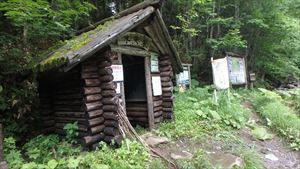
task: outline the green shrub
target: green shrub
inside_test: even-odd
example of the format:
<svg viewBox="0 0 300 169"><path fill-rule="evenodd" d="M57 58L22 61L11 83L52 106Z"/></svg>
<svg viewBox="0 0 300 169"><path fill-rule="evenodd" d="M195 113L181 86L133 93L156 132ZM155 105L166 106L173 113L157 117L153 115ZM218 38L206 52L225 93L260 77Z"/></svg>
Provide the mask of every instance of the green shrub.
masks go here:
<svg viewBox="0 0 300 169"><path fill-rule="evenodd" d="M75 147L73 146L69 143L60 140L57 135L51 135L43 136L45 135L40 135L32 139L27 143L24 145L23 149L25 150L25 154L28 156L29 160L34 161L32 162L43 164L47 162L52 159L56 159L65 157L66 156L70 156L78 154L80 151L80 147Z"/></svg>
<svg viewBox="0 0 300 169"><path fill-rule="evenodd" d="M204 151L200 150L199 150L191 160L179 160L177 163L178 167L182 169L212 169L214 168L210 162L209 159Z"/></svg>
<svg viewBox="0 0 300 169"><path fill-rule="evenodd" d="M4 139L4 157L7 162L10 169L20 169L23 164L24 160L22 157L21 152L16 147L16 142L14 138L10 137Z"/></svg>
<svg viewBox="0 0 300 169"><path fill-rule="evenodd" d="M79 133L78 134L79 125L78 127L78 123L77 121L73 123L69 123L65 125L63 129L66 131L66 140L70 143L76 143L76 139Z"/></svg>

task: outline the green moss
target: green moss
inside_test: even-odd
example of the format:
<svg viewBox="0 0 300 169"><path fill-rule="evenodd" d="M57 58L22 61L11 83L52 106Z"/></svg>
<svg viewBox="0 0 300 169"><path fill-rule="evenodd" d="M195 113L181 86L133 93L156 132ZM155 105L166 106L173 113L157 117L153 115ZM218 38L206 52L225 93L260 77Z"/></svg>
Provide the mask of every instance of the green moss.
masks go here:
<svg viewBox="0 0 300 169"><path fill-rule="evenodd" d="M110 20L101 25L97 26L94 30L84 33L78 36L64 42L64 45L55 51L46 59L39 63L39 70L42 71L42 72L53 68L62 66L62 65L67 63L68 60L67 55L68 53L72 53L80 49L89 43L96 38L99 33L104 31L108 29L108 27L112 24L113 20Z"/></svg>

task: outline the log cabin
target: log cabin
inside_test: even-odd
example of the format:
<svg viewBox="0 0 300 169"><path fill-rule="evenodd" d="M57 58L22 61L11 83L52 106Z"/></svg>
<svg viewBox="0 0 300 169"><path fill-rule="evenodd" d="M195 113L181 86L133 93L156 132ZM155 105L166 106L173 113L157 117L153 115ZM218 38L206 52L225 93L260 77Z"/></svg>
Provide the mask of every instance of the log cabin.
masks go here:
<svg viewBox="0 0 300 169"><path fill-rule="evenodd" d="M117 100L120 100L132 125L138 125L152 129L157 124L173 118L173 85L172 81L173 75L182 71L182 65L171 39L159 9L159 1L152 0L143 2L102 21L93 26L86 29L79 35L72 39L65 41L64 45L48 54L46 58L38 64L39 73L38 78L39 84L40 110L43 122L43 132L65 135L64 126L68 123L78 122L78 138L84 146L92 146L101 141L109 142L118 140L120 136L117 113Z"/></svg>

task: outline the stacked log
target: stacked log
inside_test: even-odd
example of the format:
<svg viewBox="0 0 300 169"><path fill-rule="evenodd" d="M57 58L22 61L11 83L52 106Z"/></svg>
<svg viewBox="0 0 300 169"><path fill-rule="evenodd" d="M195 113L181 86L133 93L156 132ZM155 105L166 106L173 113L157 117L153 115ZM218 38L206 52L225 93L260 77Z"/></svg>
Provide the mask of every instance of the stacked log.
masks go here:
<svg viewBox="0 0 300 169"><path fill-rule="evenodd" d="M147 102L131 102L127 101L126 104L126 113L128 117L129 120L133 126L140 125L138 126L148 127L148 115Z"/></svg>
<svg viewBox="0 0 300 169"><path fill-rule="evenodd" d="M171 61L169 56L163 56L159 58L159 66L161 79L162 89L162 98L163 102L162 103L163 119L169 120L173 119L173 85L172 80L173 72L171 64Z"/></svg>
<svg viewBox="0 0 300 169"><path fill-rule="evenodd" d="M82 80L80 76L80 68L76 68L71 71L66 73L56 73L53 78L52 85L53 91L51 95L52 104L54 120L53 125L56 134L62 135L66 135L66 131L64 130L64 126L69 123L77 122L79 127L78 132L80 137L86 136L88 133L87 124L87 120L85 115L85 111L83 99L83 85ZM45 118L46 116L42 117Z"/></svg>
<svg viewBox="0 0 300 169"><path fill-rule="evenodd" d="M99 71L97 61L99 61L95 58L91 58L86 61L82 63L81 70L81 77L84 85L83 86L83 98L85 111L85 115L87 120L86 124L87 128L82 128L87 130L88 135L82 138L83 143L87 146L92 146L97 143L104 138L104 136L103 132L105 127L103 113L102 95L101 94L102 91L101 86L102 85L101 81L101 77L98 72Z"/></svg>
<svg viewBox="0 0 300 169"><path fill-rule="evenodd" d="M54 111L52 107L52 105L51 94L45 91L40 90L39 96L40 102L40 107L39 107L41 115L42 121L42 127L43 127L42 131L44 134L48 134L54 132L55 130L55 120Z"/></svg>
<svg viewBox="0 0 300 169"><path fill-rule="evenodd" d="M112 140L119 142L120 141L115 139L119 137L120 133L119 132L119 127L117 119L117 105L118 97L116 93L116 87L113 81L112 68L111 69L112 61L114 56L110 51L106 51L104 55L98 62L98 73L100 77L99 77L101 84L100 89L101 87L101 94L103 98L102 99L103 107L104 131L103 129L104 137L104 141L111 143Z"/></svg>
<svg viewBox="0 0 300 169"><path fill-rule="evenodd" d="M162 96L154 96L153 99L153 105L154 109L153 107L154 117L154 121L155 125L157 123L159 123L163 121L163 106L162 108L163 103Z"/></svg>

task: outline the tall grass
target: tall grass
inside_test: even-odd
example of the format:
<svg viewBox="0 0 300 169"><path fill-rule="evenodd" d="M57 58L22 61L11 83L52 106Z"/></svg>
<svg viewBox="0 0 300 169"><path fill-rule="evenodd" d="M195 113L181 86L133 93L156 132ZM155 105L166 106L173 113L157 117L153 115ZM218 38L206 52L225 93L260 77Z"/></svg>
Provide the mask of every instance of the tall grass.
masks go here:
<svg viewBox="0 0 300 169"><path fill-rule="evenodd" d="M274 130L289 141L290 143L291 148L298 150L300 149L300 120L299 116L297 116L295 111L291 108L284 104L283 100L281 96L274 92L263 89L260 89L260 91L254 92L251 95L251 99L256 109L260 114L263 118L265 118L268 123L267 124Z"/></svg>

